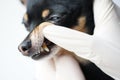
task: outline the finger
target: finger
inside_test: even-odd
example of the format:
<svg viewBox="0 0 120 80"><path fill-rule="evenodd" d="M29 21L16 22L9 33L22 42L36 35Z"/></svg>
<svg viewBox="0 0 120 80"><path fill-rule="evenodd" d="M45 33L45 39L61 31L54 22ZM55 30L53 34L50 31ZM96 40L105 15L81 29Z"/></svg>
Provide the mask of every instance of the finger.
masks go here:
<svg viewBox="0 0 120 80"><path fill-rule="evenodd" d="M81 70L78 63L73 57L68 54L60 56L55 59L56 69L56 80L85 80L85 79Z"/></svg>
<svg viewBox="0 0 120 80"><path fill-rule="evenodd" d="M36 79L37 80L56 80L55 76L56 76L54 63L52 59L50 60L51 59L47 60L36 61L36 77L35 75Z"/></svg>

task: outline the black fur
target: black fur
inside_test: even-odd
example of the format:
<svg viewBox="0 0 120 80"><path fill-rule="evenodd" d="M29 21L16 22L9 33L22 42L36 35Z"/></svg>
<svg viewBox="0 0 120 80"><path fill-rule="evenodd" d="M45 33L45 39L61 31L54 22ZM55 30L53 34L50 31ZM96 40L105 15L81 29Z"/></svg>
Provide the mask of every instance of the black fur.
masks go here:
<svg viewBox="0 0 120 80"><path fill-rule="evenodd" d="M36 26L43 22L49 21L48 22L54 21L53 22L55 23L53 24L64 26L71 28L74 26L76 26L78 21L78 18L82 16L86 16L86 26L88 30L88 34L93 34L94 29L94 25L93 10L93 0L28 0L27 3L27 12L26 12L28 15L28 20L27 22L23 22L24 24L28 24L26 25L25 25L27 29L29 32L33 30ZM115 80L113 79L101 71L95 64L91 63L90 63L86 65L85 65L81 63L80 65L86 78L86 80ZM50 14L45 18L42 17L42 11L46 9L49 9L50 10ZM55 15L57 16L54 16Z"/></svg>
<svg viewBox="0 0 120 80"><path fill-rule="evenodd" d="M93 7L93 0L88 0L90 1L84 0L51 0L53 1L49 0L28 0L27 11L27 12L29 19L28 23L29 25L29 29L30 27L29 31L30 30L34 29L32 28L39 24L46 21L54 21L55 24L64 26L72 28L70 27L77 25L77 21L80 16L86 16L87 19L85 20L87 20L86 27L88 27L89 34L93 34L94 26L92 7ZM42 11L45 9L49 9L50 11L49 17L48 15L44 20L41 16L42 14ZM56 22L54 17L51 16L54 15L59 15L57 16L61 19L57 21L56 19Z"/></svg>

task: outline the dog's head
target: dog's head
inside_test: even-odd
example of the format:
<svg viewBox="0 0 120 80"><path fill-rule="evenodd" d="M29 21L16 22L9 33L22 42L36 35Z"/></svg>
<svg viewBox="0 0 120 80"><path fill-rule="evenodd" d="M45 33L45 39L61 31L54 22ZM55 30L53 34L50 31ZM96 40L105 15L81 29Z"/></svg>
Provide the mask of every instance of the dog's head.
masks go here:
<svg viewBox="0 0 120 80"><path fill-rule="evenodd" d="M57 46L45 38L43 36L40 32L41 31L40 27L38 27L41 23L45 22L49 22L54 24L57 25L65 26L69 28L71 28L88 33L88 34L92 34L93 32L94 27L93 14L92 10L93 4L93 0L21 0L24 5L26 6L27 10L23 18L23 24L24 24L26 29L30 32L26 39L19 45L19 49L23 54L28 56L32 56L33 59L37 59L50 55L51 53L55 53L59 50Z"/></svg>

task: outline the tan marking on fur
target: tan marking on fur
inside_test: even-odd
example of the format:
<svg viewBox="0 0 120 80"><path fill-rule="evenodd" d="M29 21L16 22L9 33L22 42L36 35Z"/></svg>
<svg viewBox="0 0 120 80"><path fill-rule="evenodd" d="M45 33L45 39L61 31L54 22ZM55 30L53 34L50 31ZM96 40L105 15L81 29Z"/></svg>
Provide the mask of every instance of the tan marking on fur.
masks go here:
<svg viewBox="0 0 120 80"><path fill-rule="evenodd" d="M86 18L87 17L83 16L79 18L78 21L78 25L73 28L73 29L87 33L86 22Z"/></svg>
<svg viewBox="0 0 120 80"><path fill-rule="evenodd" d="M43 34L42 33L42 31L44 28L45 27L48 25L53 25L53 24L48 22L44 22L42 23L37 26L36 27L32 32L31 35L35 36L34 35L34 34L39 35Z"/></svg>
<svg viewBox="0 0 120 80"><path fill-rule="evenodd" d="M26 22L28 21L28 14L26 13L23 17Z"/></svg>
<svg viewBox="0 0 120 80"><path fill-rule="evenodd" d="M48 22L44 22L40 24L41 25L36 26L36 28L32 31L30 36L34 37L35 39L35 37L39 38L39 37L43 36L42 31L44 28L45 27L48 25L53 25L53 24Z"/></svg>
<svg viewBox="0 0 120 80"><path fill-rule="evenodd" d="M30 38L32 42L33 46L41 46L42 42L43 44L44 37L42 32L45 26L46 27L48 25L53 25L53 24L48 22L44 22L39 25L37 26L36 27L30 34ZM47 48L47 46L43 48L46 49L44 50L48 51Z"/></svg>
<svg viewBox="0 0 120 80"><path fill-rule="evenodd" d="M50 10L49 9L45 9L42 13L42 17L44 18L48 16L50 12Z"/></svg>

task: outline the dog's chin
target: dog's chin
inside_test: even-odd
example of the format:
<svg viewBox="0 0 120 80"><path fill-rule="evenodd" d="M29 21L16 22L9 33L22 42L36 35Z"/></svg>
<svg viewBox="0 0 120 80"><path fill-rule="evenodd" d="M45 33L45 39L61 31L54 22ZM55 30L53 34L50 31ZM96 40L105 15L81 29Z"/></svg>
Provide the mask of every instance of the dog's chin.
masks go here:
<svg viewBox="0 0 120 80"><path fill-rule="evenodd" d="M41 53L37 52L35 53L30 57L34 60L38 60L43 58L49 56L50 52L39 52Z"/></svg>
<svg viewBox="0 0 120 80"><path fill-rule="evenodd" d="M50 49L49 53L48 51L42 51L34 53L32 53L31 58L34 60L49 59L51 59L53 57L59 52L60 49L61 48L56 45L55 45Z"/></svg>
<svg viewBox="0 0 120 80"><path fill-rule="evenodd" d="M39 50L35 49L32 48L30 51L29 50L27 54L30 54L28 56L32 58L34 60L47 59L49 59L53 57L59 52L60 49L61 48L56 45L52 43L49 45L45 45L44 42L42 48L41 46Z"/></svg>

